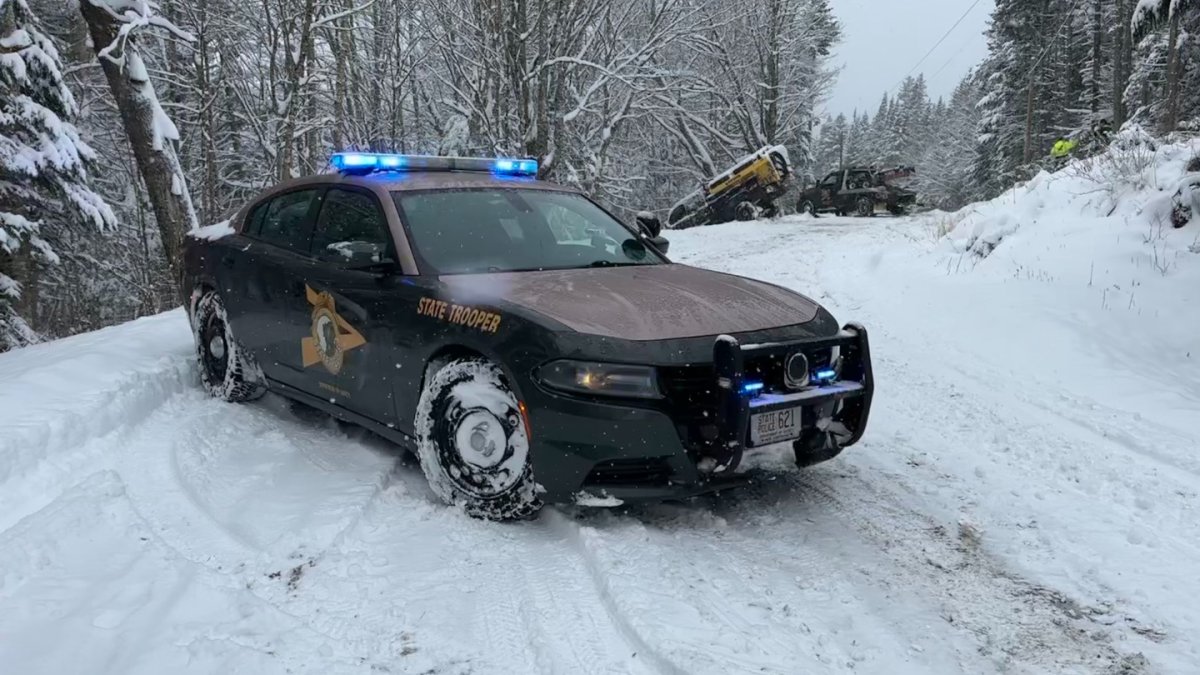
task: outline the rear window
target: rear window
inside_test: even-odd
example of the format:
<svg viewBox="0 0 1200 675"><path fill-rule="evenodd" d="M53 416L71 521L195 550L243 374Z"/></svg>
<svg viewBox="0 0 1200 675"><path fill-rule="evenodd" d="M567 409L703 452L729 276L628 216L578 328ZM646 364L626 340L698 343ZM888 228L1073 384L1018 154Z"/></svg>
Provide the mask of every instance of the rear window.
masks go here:
<svg viewBox="0 0 1200 675"><path fill-rule="evenodd" d="M423 270L438 274L452 274L657 264L664 262L661 256L643 244L640 237L591 201L578 194L526 189L475 189L393 193Z"/></svg>
<svg viewBox="0 0 1200 675"><path fill-rule="evenodd" d="M307 254L311 235L311 229L308 216L311 205L318 192L315 188L281 194L269 202L254 235L267 242Z"/></svg>

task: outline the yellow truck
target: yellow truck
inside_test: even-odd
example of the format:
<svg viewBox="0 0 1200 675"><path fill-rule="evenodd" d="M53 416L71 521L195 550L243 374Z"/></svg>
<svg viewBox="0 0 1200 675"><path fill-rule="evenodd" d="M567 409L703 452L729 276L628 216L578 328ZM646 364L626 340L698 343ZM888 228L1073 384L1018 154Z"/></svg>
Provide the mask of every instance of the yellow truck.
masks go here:
<svg viewBox="0 0 1200 675"><path fill-rule="evenodd" d="M767 146L740 160L730 169L708 181L700 190L692 193L674 205L669 214L667 226L672 229L680 229L731 221L750 221L762 217L772 217L779 212L774 201L787 192L792 171L787 150L784 146Z"/></svg>

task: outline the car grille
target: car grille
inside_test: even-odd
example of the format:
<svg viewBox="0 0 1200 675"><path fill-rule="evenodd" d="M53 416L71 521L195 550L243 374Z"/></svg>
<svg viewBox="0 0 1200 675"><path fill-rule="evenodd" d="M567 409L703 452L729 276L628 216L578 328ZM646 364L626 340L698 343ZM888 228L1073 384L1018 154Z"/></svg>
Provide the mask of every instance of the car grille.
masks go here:
<svg viewBox="0 0 1200 675"><path fill-rule="evenodd" d="M673 472L667 458L636 458L605 461L596 465L589 474L585 482L586 486L618 486L627 485L650 486L663 486L669 483Z"/></svg>
<svg viewBox="0 0 1200 675"><path fill-rule="evenodd" d="M718 396L715 370L711 364L661 368L664 391L681 438L685 446L697 456L704 454L705 449L714 445L720 440L717 419ZM785 361L794 350L788 349L747 359L744 364L745 379L763 382L765 392L787 392L785 382ZM829 367L831 363L831 348L820 346L802 349L809 361L811 371Z"/></svg>

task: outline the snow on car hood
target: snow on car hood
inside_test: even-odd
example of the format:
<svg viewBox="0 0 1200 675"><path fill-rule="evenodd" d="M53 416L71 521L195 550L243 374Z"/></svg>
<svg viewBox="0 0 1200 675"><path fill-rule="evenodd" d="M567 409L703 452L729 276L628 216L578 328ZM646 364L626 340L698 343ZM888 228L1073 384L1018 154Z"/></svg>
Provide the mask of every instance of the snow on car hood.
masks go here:
<svg viewBox="0 0 1200 675"><path fill-rule="evenodd" d="M677 264L446 276L442 279L457 299L479 302L499 300L518 305L559 322L578 332L631 340L662 340L754 331L809 322L817 315L818 305L806 297L777 286L750 279Z"/></svg>

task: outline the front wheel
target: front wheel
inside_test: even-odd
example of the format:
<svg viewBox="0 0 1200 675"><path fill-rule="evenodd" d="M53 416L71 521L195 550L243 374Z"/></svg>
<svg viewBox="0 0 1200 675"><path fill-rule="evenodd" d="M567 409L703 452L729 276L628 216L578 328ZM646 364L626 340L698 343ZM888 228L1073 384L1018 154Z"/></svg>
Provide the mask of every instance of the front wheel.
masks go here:
<svg viewBox="0 0 1200 675"><path fill-rule="evenodd" d="M738 204L735 210L735 216L738 221L745 222L756 220L758 214L757 208L752 202L745 201Z"/></svg>
<svg viewBox="0 0 1200 675"><path fill-rule="evenodd" d="M514 520L528 518L536 514L542 506L533 477L529 451L529 438L525 415L503 372L494 364L479 358L453 360L430 373L419 401L416 424L420 462L431 488L444 502L463 506L469 516L491 520Z"/></svg>
<svg viewBox="0 0 1200 675"><path fill-rule="evenodd" d="M797 210L799 214L806 214L815 217L817 216L815 205L811 200L802 200L798 205Z"/></svg>
<svg viewBox="0 0 1200 675"><path fill-rule="evenodd" d="M858 199L856 203L856 208L855 212L858 217L870 217L874 215L874 209L875 205L873 199L864 195Z"/></svg>
<svg viewBox="0 0 1200 675"><path fill-rule="evenodd" d="M228 321L227 314L220 297L215 291L210 290L194 296L192 316L193 331L203 388L213 396L231 402L243 402L259 398L266 392L265 379L261 370L253 358L235 338Z"/></svg>

